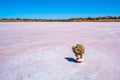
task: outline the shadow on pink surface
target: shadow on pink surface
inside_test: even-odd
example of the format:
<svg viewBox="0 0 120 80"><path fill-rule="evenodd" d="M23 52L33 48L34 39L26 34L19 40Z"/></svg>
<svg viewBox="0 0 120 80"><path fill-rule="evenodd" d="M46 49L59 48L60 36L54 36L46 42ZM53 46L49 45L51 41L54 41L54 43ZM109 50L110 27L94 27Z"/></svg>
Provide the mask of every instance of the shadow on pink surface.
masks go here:
<svg viewBox="0 0 120 80"><path fill-rule="evenodd" d="M70 62L77 63L79 62L75 59L70 57L65 57L66 60Z"/></svg>

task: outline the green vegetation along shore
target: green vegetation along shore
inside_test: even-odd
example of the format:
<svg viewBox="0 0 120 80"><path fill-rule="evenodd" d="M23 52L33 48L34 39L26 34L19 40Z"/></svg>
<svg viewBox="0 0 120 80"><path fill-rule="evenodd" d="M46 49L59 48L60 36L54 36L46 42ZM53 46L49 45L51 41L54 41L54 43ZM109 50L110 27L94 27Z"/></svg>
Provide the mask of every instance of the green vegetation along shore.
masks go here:
<svg viewBox="0 0 120 80"><path fill-rule="evenodd" d="M92 18L94 17L81 18L77 18L63 19L29 19L15 18L4 18L0 19L0 22L120 22L120 16L115 17L117 16L107 16L105 17L96 17Z"/></svg>

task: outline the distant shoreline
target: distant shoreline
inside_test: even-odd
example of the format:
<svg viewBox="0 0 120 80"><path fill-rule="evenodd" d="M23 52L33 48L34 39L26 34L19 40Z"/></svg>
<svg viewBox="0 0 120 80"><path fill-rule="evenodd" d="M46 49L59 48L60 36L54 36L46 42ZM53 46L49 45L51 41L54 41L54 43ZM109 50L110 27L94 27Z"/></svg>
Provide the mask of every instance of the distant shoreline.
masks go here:
<svg viewBox="0 0 120 80"><path fill-rule="evenodd" d="M116 17L117 16L109 16L105 17L99 17L91 18L93 17L82 18L78 18L64 19L29 19L15 18L16 19L12 18L6 18L0 19L0 22L120 22L120 16Z"/></svg>
<svg viewBox="0 0 120 80"><path fill-rule="evenodd" d="M91 20L85 21L87 20L82 20L78 21L80 20L67 21L62 21L61 20L59 21L54 20L52 21L43 20L45 21L37 20L38 21L34 20L25 20L27 21L21 20L0 20L0 22L120 22L120 19L113 19L115 20L111 19L113 20L109 19L111 20L108 19L106 20Z"/></svg>

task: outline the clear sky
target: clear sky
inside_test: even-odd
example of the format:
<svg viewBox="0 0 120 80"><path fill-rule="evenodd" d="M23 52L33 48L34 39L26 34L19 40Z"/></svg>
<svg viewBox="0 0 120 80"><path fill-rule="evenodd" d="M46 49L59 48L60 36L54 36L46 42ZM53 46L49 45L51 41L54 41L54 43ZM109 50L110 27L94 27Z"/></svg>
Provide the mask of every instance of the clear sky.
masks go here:
<svg viewBox="0 0 120 80"><path fill-rule="evenodd" d="M85 17L92 16L90 17L103 16L109 16L107 15L116 16L120 16L120 0L0 0L0 18L18 18L16 17L23 18L33 18L50 19L64 19L76 17L78 18L81 17Z"/></svg>

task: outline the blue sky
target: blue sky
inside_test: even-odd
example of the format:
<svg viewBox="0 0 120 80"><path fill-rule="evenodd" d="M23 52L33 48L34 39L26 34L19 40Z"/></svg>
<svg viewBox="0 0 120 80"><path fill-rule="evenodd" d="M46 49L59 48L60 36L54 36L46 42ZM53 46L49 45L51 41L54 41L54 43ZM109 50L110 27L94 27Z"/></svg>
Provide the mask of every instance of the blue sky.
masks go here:
<svg viewBox="0 0 120 80"><path fill-rule="evenodd" d="M116 16L120 16L120 0L0 0L0 18L18 18L16 17L23 18L33 18L50 19L64 19L76 17L85 17L92 16L90 17L103 16L109 16L107 15Z"/></svg>

